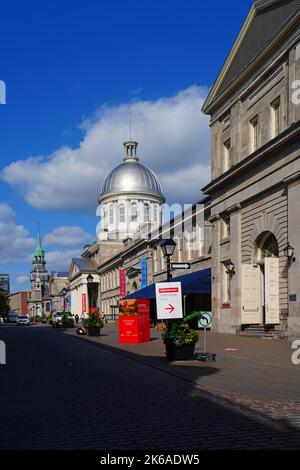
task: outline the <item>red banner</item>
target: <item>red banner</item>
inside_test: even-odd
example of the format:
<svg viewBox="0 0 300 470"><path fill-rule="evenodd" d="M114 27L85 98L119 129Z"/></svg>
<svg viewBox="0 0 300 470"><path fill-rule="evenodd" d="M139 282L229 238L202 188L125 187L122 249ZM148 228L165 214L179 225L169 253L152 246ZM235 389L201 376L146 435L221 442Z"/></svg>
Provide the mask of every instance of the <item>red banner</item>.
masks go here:
<svg viewBox="0 0 300 470"><path fill-rule="evenodd" d="M120 296L121 298L126 296L126 273L125 269L120 269L119 272L120 290Z"/></svg>
<svg viewBox="0 0 300 470"><path fill-rule="evenodd" d="M86 313L87 309L87 304L86 299L87 301L86 295L84 292L82 295L82 312L85 313Z"/></svg>

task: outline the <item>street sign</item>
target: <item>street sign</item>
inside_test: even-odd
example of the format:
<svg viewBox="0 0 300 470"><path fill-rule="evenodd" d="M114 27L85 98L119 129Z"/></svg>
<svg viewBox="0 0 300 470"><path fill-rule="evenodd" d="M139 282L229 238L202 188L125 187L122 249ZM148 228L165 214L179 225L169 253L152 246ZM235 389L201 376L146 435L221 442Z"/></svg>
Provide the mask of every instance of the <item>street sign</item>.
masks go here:
<svg viewBox="0 0 300 470"><path fill-rule="evenodd" d="M215 362L216 358L216 354L215 353L211 353L207 351L207 328L210 328L212 325L212 313L210 312L199 312L199 316L198 325L199 328L204 328L203 338L204 342L203 352L198 354L197 356L198 360L208 362Z"/></svg>
<svg viewBox="0 0 300 470"><path fill-rule="evenodd" d="M200 317L198 321L198 326L201 328L207 328L211 327L212 323L212 314L209 312L200 312Z"/></svg>
<svg viewBox="0 0 300 470"><path fill-rule="evenodd" d="M191 264L189 263L171 263L171 269L174 270L180 269L185 270L189 269L191 268Z"/></svg>
<svg viewBox="0 0 300 470"><path fill-rule="evenodd" d="M157 319L161 320L172 319L178 319L183 317L182 300L182 295L181 282L169 282L165 283L156 283L156 299L157 315Z"/></svg>

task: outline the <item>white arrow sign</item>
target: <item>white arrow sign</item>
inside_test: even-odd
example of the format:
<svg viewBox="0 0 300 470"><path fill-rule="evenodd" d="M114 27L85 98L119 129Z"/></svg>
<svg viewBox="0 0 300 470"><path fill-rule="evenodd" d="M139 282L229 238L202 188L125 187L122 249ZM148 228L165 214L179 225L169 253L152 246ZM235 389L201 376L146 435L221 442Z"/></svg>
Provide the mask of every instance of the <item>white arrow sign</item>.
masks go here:
<svg viewBox="0 0 300 470"><path fill-rule="evenodd" d="M180 269L190 269L191 267L190 263L171 263L171 267L173 270Z"/></svg>

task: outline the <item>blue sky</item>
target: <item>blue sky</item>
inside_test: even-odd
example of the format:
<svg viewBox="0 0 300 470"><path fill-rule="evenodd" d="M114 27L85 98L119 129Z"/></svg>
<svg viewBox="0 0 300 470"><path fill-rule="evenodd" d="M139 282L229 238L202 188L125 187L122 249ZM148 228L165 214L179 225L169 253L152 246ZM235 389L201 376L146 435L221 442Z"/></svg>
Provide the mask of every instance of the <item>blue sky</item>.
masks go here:
<svg viewBox="0 0 300 470"><path fill-rule="evenodd" d="M178 179L185 182L180 191L178 202L193 202L200 194L200 188L209 178L209 139L208 120L200 114L201 103L217 75L252 3L245 0L202 2L198 0L150 0L70 1L63 0L50 2L32 1L12 1L1 4L0 55L0 79L7 83L7 104L0 106L0 152L1 156L0 179L0 272L10 272L14 291L26 288L26 276L30 270L30 257L38 222L41 226L50 269L67 269L68 257L79 252L82 244L95 238L97 198L107 171L122 159L122 141L128 137L128 109L132 110L133 134L140 142L141 161L158 173L169 202L177 202L174 188Z"/></svg>

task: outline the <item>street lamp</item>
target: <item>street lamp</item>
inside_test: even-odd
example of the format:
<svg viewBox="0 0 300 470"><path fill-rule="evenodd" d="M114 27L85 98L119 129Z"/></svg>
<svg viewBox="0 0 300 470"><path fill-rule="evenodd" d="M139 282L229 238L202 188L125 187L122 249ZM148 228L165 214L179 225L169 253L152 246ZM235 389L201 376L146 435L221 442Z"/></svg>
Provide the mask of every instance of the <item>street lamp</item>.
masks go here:
<svg viewBox="0 0 300 470"><path fill-rule="evenodd" d="M62 291L63 299L63 311L65 314L65 302L66 292L67 292L65 287L64 289L63 287Z"/></svg>
<svg viewBox="0 0 300 470"><path fill-rule="evenodd" d="M294 256L294 247L291 246L289 242L288 242L286 247L284 249L284 254L287 259L288 259L288 263L290 264L296 261L296 258Z"/></svg>
<svg viewBox="0 0 300 470"><path fill-rule="evenodd" d="M91 311L91 287L93 283L94 279L92 275L90 273L87 277L88 289L88 299L89 311Z"/></svg>
<svg viewBox="0 0 300 470"><path fill-rule="evenodd" d="M226 263L226 269L228 274L232 277L235 273L235 267L234 263L231 260Z"/></svg>
<svg viewBox="0 0 300 470"><path fill-rule="evenodd" d="M163 255L166 260L167 266L167 282L171 281L172 277L171 272L171 264L170 260L173 255L174 252L176 247L176 242L172 239L168 239L164 240L160 240L159 245L161 247Z"/></svg>

